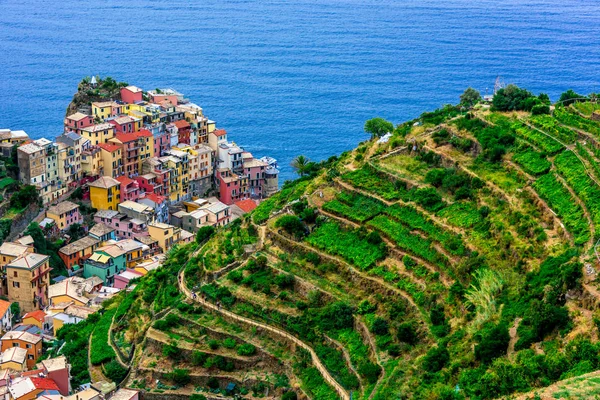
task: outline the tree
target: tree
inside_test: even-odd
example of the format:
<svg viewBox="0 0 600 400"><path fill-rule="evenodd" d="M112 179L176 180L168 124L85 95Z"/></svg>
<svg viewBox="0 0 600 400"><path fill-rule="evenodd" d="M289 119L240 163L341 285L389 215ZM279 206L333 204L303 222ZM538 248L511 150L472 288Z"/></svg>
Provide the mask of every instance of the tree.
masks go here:
<svg viewBox="0 0 600 400"><path fill-rule="evenodd" d="M463 93L460 97L460 104L461 104L467 107L471 107L478 103L480 100L481 102L481 97L480 92L475 89L471 87L468 87Z"/></svg>
<svg viewBox="0 0 600 400"><path fill-rule="evenodd" d="M305 234L306 230L304 225L297 216L291 215L284 215L278 219L275 223L275 227L279 228L283 228L287 233L295 237L300 238Z"/></svg>
<svg viewBox="0 0 600 400"><path fill-rule="evenodd" d="M300 155L293 159L291 163L292 168L293 168L300 177L304 176L307 172L308 165L310 161L307 157L303 155Z"/></svg>
<svg viewBox="0 0 600 400"><path fill-rule="evenodd" d="M491 362L495 358L499 357L506 353L510 339L508 329L505 324L491 325L481 331L479 345L478 343L475 348L475 357L485 363Z"/></svg>
<svg viewBox="0 0 600 400"><path fill-rule="evenodd" d="M392 123L380 117L377 117L366 121L364 128L365 132L371 134L371 138L381 137L387 133L393 131L394 127Z"/></svg>
<svg viewBox="0 0 600 400"><path fill-rule="evenodd" d="M374 334L379 335L387 335L389 332L389 327L388 323L385 319L378 317L373 322L371 329Z"/></svg>
<svg viewBox="0 0 600 400"><path fill-rule="evenodd" d="M73 223L75 224L70 225L68 229L67 230L67 234L71 237L71 241L75 241L79 239L84 236L86 232L82 225L78 223Z"/></svg>
<svg viewBox="0 0 600 400"><path fill-rule="evenodd" d="M10 200L10 207L16 209L22 209L31 204L39 204L39 196L36 187L32 185L25 185L17 192L13 194Z"/></svg>
<svg viewBox="0 0 600 400"><path fill-rule="evenodd" d="M550 109L549 105L545 104L538 104L534 106L533 106L531 110L532 115L550 114Z"/></svg>
<svg viewBox="0 0 600 400"><path fill-rule="evenodd" d="M587 99L587 97L583 95L576 93L574 90L570 89L563 93L562 93L559 99L559 103L561 103L567 106L578 101L583 101Z"/></svg>
<svg viewBox="0 0 600 400"><path fill-rule="evenodd" d="M450 359L448 350L443 345L439 345L431 348L424 357L423 362L423 367L426 371L434 373L440 371L448 363Z"/></svg>
<svg viewBox="0 0 600 400"><path fill-rule="evenodd" d="M494 96L492 101L494 110L503 111L525 110L529 105L529 111L534 104L529 104L533 100L525 101L533 96L537 101L538 99L532 93L515 85L511 84L506 87L498 90Z"/></svg>
<svg viewBox="0 0 600 400"><path fill-rule="evenodd" d="M212 226L204 226L206 227L202 227L197 231L196 236L196 242L199 244L210 238L214 233L216 229Z"/></svg>

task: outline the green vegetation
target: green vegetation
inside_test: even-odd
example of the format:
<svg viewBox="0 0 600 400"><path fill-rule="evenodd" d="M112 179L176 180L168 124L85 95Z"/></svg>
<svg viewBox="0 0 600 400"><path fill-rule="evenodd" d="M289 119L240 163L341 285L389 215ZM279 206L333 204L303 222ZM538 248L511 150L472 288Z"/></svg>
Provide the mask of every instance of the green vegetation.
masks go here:
<svg viewBox="0 0 600 400"><path fill-rule="evenodd" d="M326 222L317 228L306 238L307 242L316 247L335 255L339 255L347 261L355 265L361 269L366 269L374 265L376 261L382 258L386 255L386 249L384 243L377 243L368 236L361 232L342 228L338 223L332 222Z"/></svg>
<svg viewBox="0 0 600 400"><path fill-rule="evenodd" d="M363 222L380 213L384 207L381 202L371 197L364 196L358 193L340 192L335 199L324 204L323 209L326 211L342 216L357 222Z"/></svg>
<svg viewBox="0 0 600 400"><path fill-rule="evenodd" d="M551 163L545 158L543 154L532 150L531 150L518 153L513 156L513 160L522 167L524 171L530 174L535 176L544 174L548 172L551 167Z"/></svg>

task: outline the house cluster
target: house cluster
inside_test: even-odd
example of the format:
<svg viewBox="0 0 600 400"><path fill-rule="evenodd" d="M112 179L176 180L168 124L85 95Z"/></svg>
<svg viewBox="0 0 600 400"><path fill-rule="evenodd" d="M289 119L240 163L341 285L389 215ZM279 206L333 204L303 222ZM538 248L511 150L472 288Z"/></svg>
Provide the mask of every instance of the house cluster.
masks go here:
<svg viewBox="0 0 600 400"><path fill-rule="evenodd" d="M59 329L63 323L75 323L87 318L95 310L81 305L69 298L57 300L66 300L50 308L46 311L38 310L24 314L20 323L14 324L9 301L0 300L0 329L2 333L0 340L0 397L7 400L53 399L72 400L99 400L103 399L126 400L138 400L140 396L137 391L128 389L117 389L114 383L100 382L93 384L87 384L77 388L71 387L71 367L64 355L54 358L43 357L43 342L48 339L47 331L54 323L54 329ZM87 286L86 290L91 290L90 286L98 283L94 281L90 282L76 281L73 286ZM66 322L69 317L75 321Z"/></svg>
<svg viewBox="0 0 600 400"><path fill-rule="evenodd" d="M125 200L135 201L151 197L149 202L170 205L202 197L213 190L227 206L246 199L260 200L278 190L278 172L275 159L267 157L258 159L229 140L225 130L216 128L216 124L205 116L201 107L191 102L174 89L151 90L146 92L134 85L120 88L120 99L92 103L79 111L67 116L64 121L64 132L53 142L46 139L31 140L24 131L0 130L0 152L9 154L13 145L18 144L18 160L20 181L37 187L44 204L53 203L72 187L89 185L90 197L95 208L117 210L116 205Z"/></svg>

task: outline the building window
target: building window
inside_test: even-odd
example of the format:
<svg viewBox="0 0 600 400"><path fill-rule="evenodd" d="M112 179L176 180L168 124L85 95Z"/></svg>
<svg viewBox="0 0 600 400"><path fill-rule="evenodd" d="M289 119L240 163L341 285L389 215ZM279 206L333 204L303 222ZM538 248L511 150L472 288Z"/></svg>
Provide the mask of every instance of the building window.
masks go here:
<svg viewBox="0 0 600 400"><path fill-rule="evenodd" d="M12 344L13 347L20 347L19 344L20 343L14 342Z"/></svg>
<svg viewBox="0 0 600 400"><path fill-rule="evenodd" d="M34 358L34 356L32 355L28 355L28 359L31 360L35 359Z"/></svg>
<svg viewBox="0 0 600 400"><path fill-rule="evenodd" d="M20 283L18 282L13 282L13 287L16 288L20 288Z"/></svg>
<svg viewBox="0 0 600 400"><path fill-rule="evenodd" d="M32 345L30 344L26 344L26 348L28 349L32 348Z"/></svg>
<svg viewBox="0 0 600 400"><path fill-rule="evenodd" d="M18 272L16 271L13 272L13 277L18 277Z"/></svg>

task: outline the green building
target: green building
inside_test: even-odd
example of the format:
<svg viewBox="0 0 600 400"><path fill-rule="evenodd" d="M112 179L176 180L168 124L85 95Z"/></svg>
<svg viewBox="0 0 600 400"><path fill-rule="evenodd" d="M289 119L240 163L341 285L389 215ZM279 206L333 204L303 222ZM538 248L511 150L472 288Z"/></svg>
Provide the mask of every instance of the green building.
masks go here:
<svg viewBox="0 0 600 400"><path fill-rule="evenodd" d="M105 285L112 285L114 281L114 276L126 270L126 252L116 245L109 245L97 249L84 263L83 277L88 278L94 276L100 277Z"/></svg>

